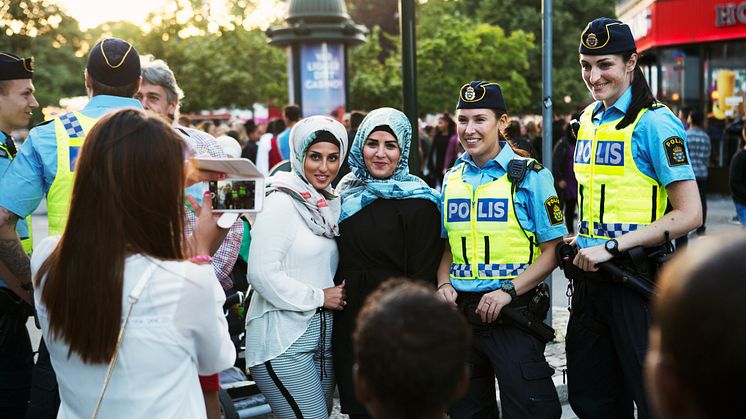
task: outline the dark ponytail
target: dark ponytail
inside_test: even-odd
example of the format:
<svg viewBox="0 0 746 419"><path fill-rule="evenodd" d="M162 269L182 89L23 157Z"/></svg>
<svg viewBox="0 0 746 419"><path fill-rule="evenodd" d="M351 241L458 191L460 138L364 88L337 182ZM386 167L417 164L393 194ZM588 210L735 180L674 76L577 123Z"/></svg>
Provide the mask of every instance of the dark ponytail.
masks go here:
<svg viewBox="0 0 746 419"><path fill-rule="evenodd" d="M625 115L620 122L616 125L616 129L622 129L633 123L642 109L651 107L657 102L637 62L633 71L633 79L631 84L632 88L632 97L631 102ZM621 54L624 63L628 62L635 50Z"/></svg>
<svg viewBox="0 0 746 419"><path fill-rule="evenodd" d="M516 154L522 157L529 158L533 158L531 151L526 150L517 142L513 140L505 133L501 130L498 130L498 140L505 141L509 144L515 153Z"/></svg>
<svg viewBox="0 0 746 419"><path fill-rule="evenodd" d="M498 140L507 142L511 147L515 153L522 157L526 157L527 158L532 157L530 152L524 149L517 143L510 138L507 133L502 130L498 129ZM496 118L498 119L504 114L508 114L504 111L499 109L490 109L494 113Z"/></svg>

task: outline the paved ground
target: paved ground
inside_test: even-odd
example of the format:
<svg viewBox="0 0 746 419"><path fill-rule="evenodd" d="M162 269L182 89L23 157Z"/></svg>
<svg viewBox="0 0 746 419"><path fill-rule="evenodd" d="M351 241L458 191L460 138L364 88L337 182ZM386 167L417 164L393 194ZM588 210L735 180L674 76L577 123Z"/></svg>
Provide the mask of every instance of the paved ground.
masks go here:
<svg viewBox="0 0 746 419"><path fill-rule="evenodd" d="M568 303L565 293L567 281L561 271L557 268L552 275L552 323L557 333L556 341L547 345L545 353L548 361L555 370L554 380L563 403L562 419L572 419L576 418L566 401L565 378L565 370L566 366L564 346L565 332L569 314L567 309ZM708 199L707 230L707 235L714 235L733 231L740 227L729 222L730 218L736 213L730 197L715 196ZM46 237L47 227L46 208L43 204L33 217L33 224L34 238L38 241ZM35 327L31 318L27 326L31 334L34 347L37 347L40 337L40 332ZM335 399L334 411L330 418L339 419L349 417L339 412L339 400Z"/></svg>

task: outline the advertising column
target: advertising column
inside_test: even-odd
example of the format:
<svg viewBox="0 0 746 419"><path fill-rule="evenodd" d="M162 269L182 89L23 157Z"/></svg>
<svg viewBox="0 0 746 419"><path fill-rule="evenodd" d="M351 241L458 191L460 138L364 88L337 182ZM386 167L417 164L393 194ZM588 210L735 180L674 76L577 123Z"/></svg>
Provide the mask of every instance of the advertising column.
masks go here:
<svg viewBox="0 0 746 419"><path fill-rule="evenodd" d="M301 106L304 117L315 115L341 116L340 112L344 113L346 100L345 93L345 82L344 43L323 43L304 44L300 45Z"/></svg>

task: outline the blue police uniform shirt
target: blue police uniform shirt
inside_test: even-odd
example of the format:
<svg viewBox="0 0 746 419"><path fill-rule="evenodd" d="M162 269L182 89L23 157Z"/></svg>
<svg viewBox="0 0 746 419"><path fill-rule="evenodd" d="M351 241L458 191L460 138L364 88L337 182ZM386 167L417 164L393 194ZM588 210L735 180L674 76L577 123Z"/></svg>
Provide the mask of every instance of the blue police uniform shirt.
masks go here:
<svg viewBox="0 0 746 419"><path fill-rule="evenodd" d="M24 239L29 237L29 231L27 221L24 219L22 219L17 222L16 226L16 230L20 238ZM11 157L8 153L7 155L0 156L0 177L4 177L4 173L7 171L10 166L12 161ZM4 132L0 131L0 142L7 149L8 140L8 136ZM8 288L4 278L0 276L0 288Z"/></svg>
<svg viewBox="0 0 746 419"><path fill-rule="evenodd" d="M32 213L37 207L43 198L48 192L56 176L57 160L57 144L54 123L45 123L32 129L19 151L11 166L0 181L0 206L23 218ZM143 109L141 103L135 99L104 95L93 96L80 113L92 118L99 118L111 111L123 108L132 108Z"/></svg>
<svg viewBox="0 0 746 419"><path fill-rule="evenodd" d="M631 144L633 160L637 168L643 173L665 186L677 181L688 180L695 180L693 170L690 164L669 166L664 145L664 141L674 136L686 140L686 133L680 120L669 109L661 107L656 109L650 109L642 116L635 127L632 135ZM595 126L622 118L629 107L632 99L631 85L614 104L607 109L603 109L603 102L597 102L592 119ZM605 243L608 239L577 236L577 245L581 248L591 247Z"/></svg>
<svg viewBox="0 0 746 419"><path fill-rule="evenodd" d="M277 140L278 146L283 159L287 160L290 159L290 143L289 145L290 138L290 134L291 128L287 128L279 134L278 133Z"/></svg>
<svg viewBox="0 0 746 419"><path fill-rule="evenodd" d="M528 170L525 177L519 186L514 197L516 215L524 230L535 233L538 241L542 243L556 239L568 234L567 228L563 222L553 226L543 204L548 198L557 196L551 171L543 169L539 171ZM472 186L475 192L478 186L491 182L505 175L510 161L519 157L506 142L500 141L501 150L495 158L487 162L483 168L476 165L469 154L465 153L456 161L455 167L464 162L464 169L462 173L462 180ZM472 292L496 289L494 281L477 278L473 280L460 280L453 286L459 291ZM441 195L441 215L443 210L442 206L447 186L447 174L444 179ZM448 235L441 217L441 237L447 239Z"/></svg>

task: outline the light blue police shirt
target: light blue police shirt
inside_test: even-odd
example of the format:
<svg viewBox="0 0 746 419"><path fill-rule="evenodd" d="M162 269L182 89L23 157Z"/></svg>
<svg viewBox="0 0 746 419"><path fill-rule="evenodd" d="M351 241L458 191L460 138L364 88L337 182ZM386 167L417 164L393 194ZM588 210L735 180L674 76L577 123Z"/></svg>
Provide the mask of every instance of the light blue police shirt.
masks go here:
<svg viewBox="0 0 746 419"><path fill-rule="evenodd" d="M22 219L17 222L16 226L16 230L18 234L21 239L25 239L29 237L29 231L27 221L24 219ZM0 156L0 178L4 177L4 174L10 166L12 160L10 155ZM0 131L0 143L7 148L8 140L7 142L8 136L4 132ZM8 288L7 284L4 280L4 278L0 276L0 288Z"/></svg>
<svg viewBox="0 0 746 419"><path fill-rule="evenodd" d="M23 218L32 213L37 207L42 199L48 192L56 176L57 160L57 144L55 132L55 124L50 120L33 128L7 171L0 181L0 206ZM80 113L92 118L99 118L111 111L123 108L132 108L143 109L141 103L135 99L104 95L93 96Z"/></svg>
<svg viewBox="0 0 746 419"><path fill-rule="evenodd" d="M516 191L514 199L516 216L524 229L535 234L539 243L550 241L562 237L568 233L564 222L552 226L544 204L549 198L557 196L551 171L544 169L539 171L527 170L526 175ZM510 161L519 157L506 142L500 141L501 150L495 158L487 162L485 166L481 168L474 163L470 155L466 152L457 160L454 166L458 166L462 161L465 167L461 178L475 189L479 186L491 182L505 175ZM457 291L474 292L492 290L496 289L494 280L488 280L477 278L473 280L458 280L454 285ZM441 194L441 212L447 186L446 180L448 176L446 173ZM448 238L441 216L441 238Z"/></svg>
<svg viewBox="0 0 746 419"><path fill-rule="evenodd" d="M631 142L633 161L641 172L665 186L677 181L688 180L696 180L690 163L673 167L669 165L664 146L664 141L672 137L679 137L686 141L686 135L682 122L667 108L662 107L648 110L640 119L634 129ZM611 107L604 109L601 101L597 102L592 119L595 126L622 118L629 107L632 99L631 85ZM577 236L576 244L581 248L586 248L605 243L608 239ZM689 161L687 150L687 161Z"/></svg>

